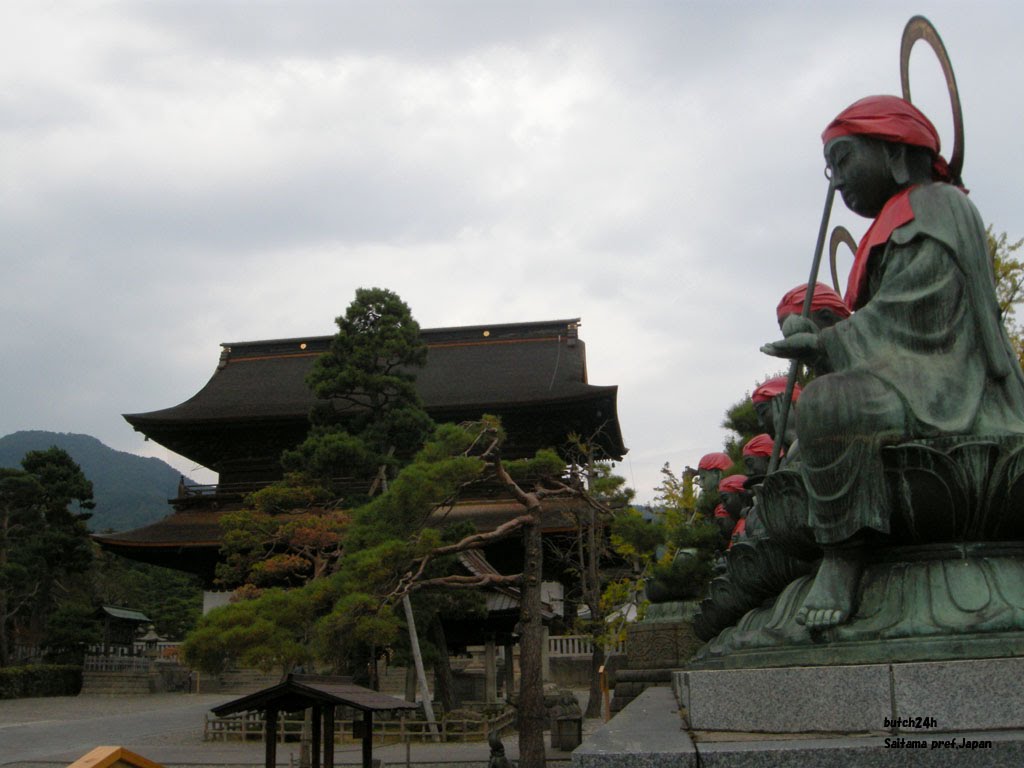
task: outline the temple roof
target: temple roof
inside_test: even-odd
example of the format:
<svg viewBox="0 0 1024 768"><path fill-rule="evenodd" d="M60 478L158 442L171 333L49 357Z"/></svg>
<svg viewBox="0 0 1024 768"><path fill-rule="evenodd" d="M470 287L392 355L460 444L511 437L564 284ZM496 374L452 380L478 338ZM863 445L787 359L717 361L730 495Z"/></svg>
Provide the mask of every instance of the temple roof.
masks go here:
<svg viewBox="0 0 1024 768"><path fill-rule="evenodd" d="M220 522L222 511L206 508L171 513L162 519L145 526L121 532L92 534L92 538L106 546L138 547L197 548L212 547L218 549L222 544L223 530ZM433 528L465 521L471 522L479 532L488 532L524 513L524 508L520 503L510 500L461 502L448 509L434 511L425 523ZM546 532L573 530L576 524L575 514L586 510L586 503L572 498L546 501L541 516L542 530Z"/></svg>
<svg viewBox="0 0 1024 768"><path fill-rule="evenodd" d="M223 540L223 529L220 523L222 511L206 507L175 512L160 520L143 527L115 533L92 534L92 538L106 550L134 560L193 573L212 583ZM463 501L450 508L437 510L428 517L426 524L432 527L441 527L459 522L471 522L478 532L488 532L524 513L524 506L512 500ZM577 515L587 509L584 501L570 498L545 501L541 516L541 530L547 534L575 530Z"/></svg>
<svg viewBox="0 0 1024 768"><path fill-rule="evenodd" d="M200 577L207 583L212 583L223 537L223 529L220 523L220 512L208 508L173 513L162 519L146 526L126 531L107 534L92 534L92 538L106 550L133 560L192 573Z"/></svg>
<svg viewBox="0 0 1024 768"><path fill-rule="evenodd" d="M531 435L516 436L511 424L505 423L513 439L523 440L523 454L551 445L552 434L562 441L571 430L586 435L603 428L604 452L611 458L621 458L625 451L617 419L615 386L594 386L587 382L585 346L577 337L578 319L421 330L428 349L426 366L416 372L416 386L428 412L437 422L474 419L486 413L508 416L545 413L544 418L532 418ZM293 432L308 428L308 415L316 400L305 380L317 357L326 351L332 336L312 337L222 344L221 358L211 379L197 394L177 406L150 412L124 415L134 428L178 453L221 472L226 463L256 456L278 456L280 451L301 441ZM262 446L245 446L244 429L260 430ZM220 431L222 440L209 437Z"/></svg>

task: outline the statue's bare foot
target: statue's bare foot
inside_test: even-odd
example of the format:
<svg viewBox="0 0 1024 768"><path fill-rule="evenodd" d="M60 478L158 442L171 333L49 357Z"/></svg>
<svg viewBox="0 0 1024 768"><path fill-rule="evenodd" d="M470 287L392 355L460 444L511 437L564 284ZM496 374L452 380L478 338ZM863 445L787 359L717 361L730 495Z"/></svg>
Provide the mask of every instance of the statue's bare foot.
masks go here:
<svg viewBox="0 0 1024 768"><path fill-rule="evenodd" d="M854 609L854 600L863 568L863 551L861 547L827 549L807 599L795 617L798 624L805 625L809 630L818 631L834 627L847 621Z"/></svg>

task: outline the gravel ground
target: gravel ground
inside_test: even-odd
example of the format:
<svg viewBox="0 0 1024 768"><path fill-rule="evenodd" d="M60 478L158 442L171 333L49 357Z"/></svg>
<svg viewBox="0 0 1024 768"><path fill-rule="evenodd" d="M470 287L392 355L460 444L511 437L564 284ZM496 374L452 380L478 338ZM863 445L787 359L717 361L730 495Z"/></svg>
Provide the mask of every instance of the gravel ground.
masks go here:
<svg viewBox="0 0 1024 768"><path fill-rule="evenodd" d="M265 747L260 742L203 742L204 715L210 708L233 698L229 695L154 694L137 696L90 696L25 699L0 701L0 765L4 768L62 768L99 745L120 745L170 768L262 766ZM461 744L413 744L410 749L411 762L423 768L445 766L486 766L489 750L485 742L469 742ZM405 765L405 745L376 745L373 754L391 765ZM362 748L357 744L337 744L336 765L359 765ZM278 746L279 767L297 764L299 744L290 742ZM514 733L503 739L510 758L519 756ZM549 751L551 765L567 764L568 754ZM592 731L600 721L585 721L584 732Z"/></svg>

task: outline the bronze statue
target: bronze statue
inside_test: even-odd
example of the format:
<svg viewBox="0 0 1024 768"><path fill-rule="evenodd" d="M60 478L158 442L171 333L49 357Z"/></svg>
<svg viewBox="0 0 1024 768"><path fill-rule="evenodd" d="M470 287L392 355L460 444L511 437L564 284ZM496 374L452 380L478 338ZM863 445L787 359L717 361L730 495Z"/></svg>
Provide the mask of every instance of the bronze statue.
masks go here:
<svg viewBox="0 0 1024 768"><path fill-rule="evenodd" d="M819 330L826 327L830 327L841 320L848 318L851 313L842 297L832 288L818 281L814 288L810 309L810 319ZM777 318L781 329L785 320L792 315L799 315L807 292L807 284L804 283L788 291L782 298L776 308Z"/></svg>
<svg viewBox="0 0 1024 768"><path fill-rule="evenodd" d="M751 394L751 398L758 421L762 428L774 438L777 437L777 426L783 421L782 416L786 386L786 377L782 376L770 379L757 386ZM785 423L784 434L782 440L782 449L792 456L795 452L794 444L797 439L797 411L796 406L803 389L797 384L792 391L791 403Z"/></svg>
<svg viewBox="0 0 1024 768"><path fill-rule="evenodd" d="M728 514L733 522L733 526L728 535L728 548L737 541L742 539L745 535L746 513L751 505L752 497L750 492L745 486L748 479L746 475L736 474L725 478L720 482L718 490L721 498L721 505Z"/></svg>
<svg viewBox="0 0 1024 768"><path fill-rule="evenodd" d="M718 488L723 472L732 466L732 461L726 452L714 452L705 455L699 460L697 471L698 483L703 494L717 496Z"/></svg>
<svg viewBox="0 0 1024 768"><path fill-rule="evenodd" d="M809 319L819 331L849 317L851 313L842 297L832 288L818 281L814 287L810 307ZM779 326L781 330L789 316L800 316L807 292L807 284L803 283L787 292L780 301L776 309ZM820 374L829 372L827 358L818 358L813 372Z"/></svg>
<svg viewBox="0 0 1024 768"><path fill-rule="evenodd" d="M808 384L800 399L801 417L797 429L802 458L799 468L807 491L809 523L825 556L796 620L816 631L845 623L852 613L867 549L876 537L890 533L890 501L883 475L882 446L900 441L947 436L1024 434L1024 378L1001 323L983 221L963 190L952 184L934 126L915 106L896 96L876 96L860 100L842 112L823 132L825 159L834 185L851 211L874 220L858 249L844 298L855 314L827 328L794 314L783 321L784 338L761 348L768 355L794 359L831 370Z"/></svg>
<svg viewBox="0 0 1024 768"><path fill-rule="evenodd" d="M749 440L742 448L742 456L747 476L754 478L760 478L766 474L773 445L773 440L771 434L763 433Z"/></svg>

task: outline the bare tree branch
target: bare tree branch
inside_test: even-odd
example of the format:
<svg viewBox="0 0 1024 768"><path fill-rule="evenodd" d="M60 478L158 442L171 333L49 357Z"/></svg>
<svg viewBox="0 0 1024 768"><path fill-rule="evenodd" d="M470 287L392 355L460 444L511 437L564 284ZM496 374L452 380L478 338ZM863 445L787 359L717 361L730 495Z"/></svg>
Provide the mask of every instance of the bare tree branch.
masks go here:
<svg viewBox="0 0 1024 768"><path fill-rule="evenodd" d="M532 516L528 515L521 515L506 522L489 532L471 534L458 542L435 549L430 555L435 557L444 556L471 549L478 549L490 543L504 539L520 530L522 526L533 521Z"/></svg>
<svg viewBox="0 0 1024 768"><path fill-rule="evenodd" d="M528 514L519 516L506 522L489 532L471 534L458 542L437 548L426 554L414 564L414 569L406 573L392 592L385 599L386 603L399 599L417 587L412 586L420 581L427 566L433 559L472 549L478 549L488 544L508 537L520 530L523 526L533 521L533 516Z"/></svg>

